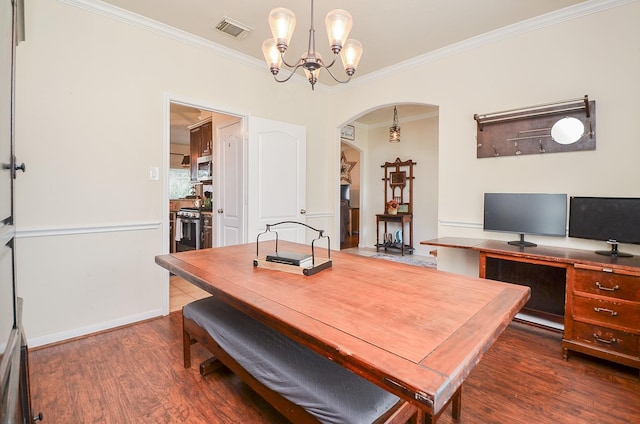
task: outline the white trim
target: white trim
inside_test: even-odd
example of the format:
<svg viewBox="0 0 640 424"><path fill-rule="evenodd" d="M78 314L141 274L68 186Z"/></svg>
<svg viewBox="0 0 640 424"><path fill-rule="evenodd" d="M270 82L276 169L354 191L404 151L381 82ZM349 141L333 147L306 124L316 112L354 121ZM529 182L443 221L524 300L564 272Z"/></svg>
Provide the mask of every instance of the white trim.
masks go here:
<svg viewBox="0 0 640 424"><path fill-rule="evenodd" d="M439 220L439 224L442 226L451 227L472 228L473 229L483 229L483 224L481 223L462 222L456 221L451 221Z"/></svg>
<svg viewBox="0 0 640 424"><path fill-rule="evenodd" d="M352 80L349 85L364 84L381 79L405 69L432 62L485 45L557 24L563 22L624 5L638 0L592 0L585 2L500 28L441 48L370 73ZM332 90L343 90L347 87L335 86Z"/></svg>
<svg viewBox="0 0 640 424"><path fill-rule="evenodd" d="M151 32L170 39L225 56L233 60L255 68L264 69L266 68L264 61L242 53L206 39L149 18L98 0L58 0L59 2L110 18L137 28ZM290 79L304 85L308 85L308 80L301 74L296 74ZM318 83L315 88L324 91L329 91L329 87L325 85Z"/></svg>
<svg viewBox="0 0 640 424"><path fill-rule="evenodd" d="M354 77L349 85L364 84L385 77L398 71L433 61L497 41L553 25L590 14L625 5L637 0L592 0L523 21L461 41L367 74L361 77ZM57 0L60 2L111 18L119 21L195 47L205 49L230 58L246 65L264 69L265 65L263 61L213 42L143 16L97 0ZM346 89L346 85L340 84L331 87L317 82L315 88L324 92L338 91ZM309 84L302 74L296 74L292 79L301 84Z"/></svg>
<svg viewBox="0 0 640 424"><path fill-rule="evenodd" d="M15 237L14 231L15 227L12 225L6 224L0 227L0 245L4 245L8 242Z"/></svg>
<svg viewBox="0 0 640 424"><path fill-rule="evenodd" d="M420 120L438 118L439 116L439 111L440 110L416 115L408 117L403 117L400 123L401 125L406 123ZM381 122L376 124L368 125L364 125L369 129L374 129L382 127L389 127L389 122ZM426 104L423 105L427 106Z"/></svg>
<svg viewBox="0 0 640 424"><path fill-rule="evenodd" d="M127 325L137 323L144 320L158 317L163 315L160 309L155 309L146 312L96 324L56 333L44 336L32 338L28 338L28 344L30 348L47 345L76 338Z"/></svg>
<svg viewBox="0 0 640 424"><path fill-rule="evenodd" d="M203 49L213 51L249 65L264 67L264 62L195 35L149 18L126 10L113 5L96 0L57 0L60 2L113 19L132 26L181 42Z"/></svg>
<svg viewBox="0 0 640 424"><path fill-rule="evenodd" d="M47 237L86 234L117 232L155 230L161 227L161 221L151 221L151 222L116 224L77 226L44 227L20 228L16 228L16 238Z"/></svg>

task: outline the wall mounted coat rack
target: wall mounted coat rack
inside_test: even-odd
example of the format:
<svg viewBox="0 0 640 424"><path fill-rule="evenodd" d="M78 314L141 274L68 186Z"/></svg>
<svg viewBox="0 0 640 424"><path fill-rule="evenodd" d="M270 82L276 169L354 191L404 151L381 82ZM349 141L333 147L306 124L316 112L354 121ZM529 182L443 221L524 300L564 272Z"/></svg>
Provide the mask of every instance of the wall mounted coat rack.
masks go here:
<svg viewBox="0 0 640 424"><path fill-rule="evenodd" d="M595 101L590 101L586 95L581 98L504 111L485 114L475 114L474 118L477 123L477 158L549 153L574 151L595 150L596 145L595 118Z"/></svg>

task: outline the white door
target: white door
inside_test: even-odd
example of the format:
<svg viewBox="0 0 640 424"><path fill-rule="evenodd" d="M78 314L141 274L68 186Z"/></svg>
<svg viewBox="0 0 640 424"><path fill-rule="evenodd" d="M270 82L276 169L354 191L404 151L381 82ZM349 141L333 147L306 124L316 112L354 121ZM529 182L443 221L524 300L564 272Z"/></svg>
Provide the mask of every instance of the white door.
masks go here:
<svg viewBox="0 0 640 424"><path fill-rule="evenodd" d="M267 224L274 224L285 221L305 222L306 204L306 127L258 118L249 118L248 164L248 242L256 241L257 234L265 230ZM279 239L306 243L306 227L289 223L272 228L278 232Z"/></svg>
<svg viewBox="0 0 640 424"><path fill-rule="evenodd" d="M243 195L244 181L242 123L241 119L232 122L228 122L216 127L216 147L218 167L216 189L217 198L213 200L216 206L214 210L216 219L215 232L215 246L227 246L244 243L244 208Z"/></svg>

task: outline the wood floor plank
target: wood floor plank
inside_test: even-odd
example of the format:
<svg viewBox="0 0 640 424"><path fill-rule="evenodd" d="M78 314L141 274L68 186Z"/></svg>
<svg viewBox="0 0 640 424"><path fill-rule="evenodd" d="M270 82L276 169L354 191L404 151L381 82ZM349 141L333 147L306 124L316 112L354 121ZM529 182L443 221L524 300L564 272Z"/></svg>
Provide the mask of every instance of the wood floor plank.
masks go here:
<svg viewBox="0 0 640 424"><path fill-rule="evenodd" d="M192 367L184 370L182 360L182 320L180 311L165 317L53 346L30 350L30 358L33 407L44 414L46 423L132 423L136 422L209 424L242 423L272 424L285 422L284 418L225 368L202 378L198 372L199 363L209 357L208 351L196 344L192 348ZM465 424L508 423L594 423L611 424L640 422L640 379L636 370L574 353L566 363L561 356L560 334L515 323L510 325L471 373L463 386L462 418L457 422ZM442 424L454 423L449 410L443 414L438 422Z"/></svg>

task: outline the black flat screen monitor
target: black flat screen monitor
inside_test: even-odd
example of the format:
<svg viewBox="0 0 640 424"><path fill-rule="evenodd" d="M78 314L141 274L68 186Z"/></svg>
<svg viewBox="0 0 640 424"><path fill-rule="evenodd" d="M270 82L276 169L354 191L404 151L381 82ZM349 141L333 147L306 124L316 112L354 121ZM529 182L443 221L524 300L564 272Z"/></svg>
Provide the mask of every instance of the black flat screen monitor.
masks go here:
<svg viewBox="0 0 640 424"><path fill-rule="evenodd" d="M618 243L640 244L640 198L589 197L570 197L569 228L569 237L606 241L611 245L611 250L600 250L595 252L604 255L627 257L632 255L618 251Z"/></svg>
<svg viewBox="0 0 640 424"><path fill-rule="evenodd" d="M524 241L524 234L565 237L566 233L567 207L567 194L530 193L484 193L484 219L483 230L488 231L520 233L520 239L507 244L524 247L533 247L537 244Z"/></svg>

